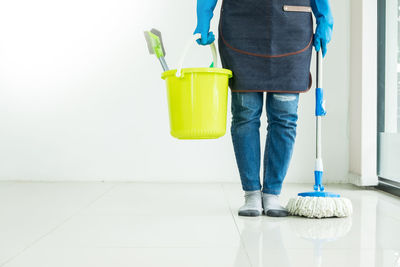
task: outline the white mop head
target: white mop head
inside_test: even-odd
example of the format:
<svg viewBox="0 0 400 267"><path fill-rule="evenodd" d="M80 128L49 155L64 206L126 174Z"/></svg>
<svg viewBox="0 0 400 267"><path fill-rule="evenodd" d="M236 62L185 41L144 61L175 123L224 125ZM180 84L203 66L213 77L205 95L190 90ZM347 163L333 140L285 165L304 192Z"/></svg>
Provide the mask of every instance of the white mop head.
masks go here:
<svg viewBox="0 0 400 267"><path fill-rule="evenodd" d="M286 207L286 208L291 215L305 216L311 218L339 217L346 217L352 214L352 205L350 200L346 198L336 197L304 197L298 196L298 197L290 199Z"/></svg>

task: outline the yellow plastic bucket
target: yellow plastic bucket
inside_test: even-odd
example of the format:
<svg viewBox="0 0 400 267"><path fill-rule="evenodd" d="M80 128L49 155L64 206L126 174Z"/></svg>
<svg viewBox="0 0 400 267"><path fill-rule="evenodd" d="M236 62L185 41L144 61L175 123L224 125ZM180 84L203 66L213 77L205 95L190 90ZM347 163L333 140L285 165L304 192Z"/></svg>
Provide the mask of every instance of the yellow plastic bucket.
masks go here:
<svg viewBox="0 0 400 267"><path fill-rule="evenodd" d="M184 55L178 69L166 71L160 76L166 81L170 126L170 134L174 137L180 139L214 139L225 135L226 129L228 86L228 79L233 76L231 70L220 68L182 68ZM213 53L213 65L217 65L215 44L211 44L211 49Z"/></svg>

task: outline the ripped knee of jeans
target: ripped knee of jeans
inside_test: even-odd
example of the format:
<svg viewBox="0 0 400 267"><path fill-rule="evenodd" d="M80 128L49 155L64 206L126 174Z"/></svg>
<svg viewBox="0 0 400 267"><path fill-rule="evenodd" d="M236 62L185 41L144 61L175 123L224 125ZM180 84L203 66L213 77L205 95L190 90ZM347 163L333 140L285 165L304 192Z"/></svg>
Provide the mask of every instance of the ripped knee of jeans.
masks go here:
<svg viewBox="0 0 400 267"><path fill-rule="evenodd" d="M277 93L273 94L273 96L276 100L281 101L291 101L296 100L296 95L294 94L288 94Z"/></svg>

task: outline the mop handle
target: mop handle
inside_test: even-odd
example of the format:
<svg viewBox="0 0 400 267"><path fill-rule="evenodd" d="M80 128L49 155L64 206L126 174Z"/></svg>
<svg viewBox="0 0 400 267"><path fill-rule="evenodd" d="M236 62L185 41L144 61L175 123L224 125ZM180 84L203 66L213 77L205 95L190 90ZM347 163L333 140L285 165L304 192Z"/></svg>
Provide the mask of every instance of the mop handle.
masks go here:
<svg viewBox="0 0 400 267"><path fill-rule="evenodd" d="M316 118L316 158L318 159L322 159L321 142L321 117L322 113L319 107L321 104L322 82L322 57L321 52L317 52L317 57L316 55L317 60L316 65L317 66L316 71L316 108L315 112Z"/></svg>
<svg viewBox="0 0 400 267"><path fill-rule="evenodd" d="M319 50L319 52L317 52L317 57L316 55L317 60L317 64L316 82L316 87L318 88L322 88L322 54Z"/></svg>
<svg viewBox="0 0 400 267"><path fill-rule="evenodd" d="M314 190L317 191L324 191L324 187L322 184L323 165L322 158L321 134L321 117L326 114L325 107L325 102L323 97L322 80L322 53L317 51L316 78L316 87L315 96L316 104L315 108L316 124L316 152L315 169L314 173L315 177L315 181Z"/></svg>

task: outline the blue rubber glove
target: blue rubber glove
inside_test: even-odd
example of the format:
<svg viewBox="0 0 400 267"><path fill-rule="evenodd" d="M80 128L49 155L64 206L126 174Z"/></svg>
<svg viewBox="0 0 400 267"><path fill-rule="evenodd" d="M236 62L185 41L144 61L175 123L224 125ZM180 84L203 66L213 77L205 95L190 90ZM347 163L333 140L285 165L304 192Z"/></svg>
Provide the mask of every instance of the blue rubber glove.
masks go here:
<svg viewBox="0 0 400 267"><path fill-rule="evenodd" d="M311 7L313 12L316 19L317 26L316 31L314 35L314 39L313 44L316 51L319 51L321 47L322 49L323 58L327 51L327 45L331 40L333 25L333 18L329 4L329 0L311 0Z"/></svg>
<svg viewBox="0 0 400 267"><path fill-rule="evenodd" d="M201 34L201 39L196 40L198 44L203 45L207 45L212 43L215 39L214 33L209 31L210 27L210 23L213 16L213 12L215 7L217 3L217 0L197 0L197 26L194 32L194 34L199 33Z"/></svg>

